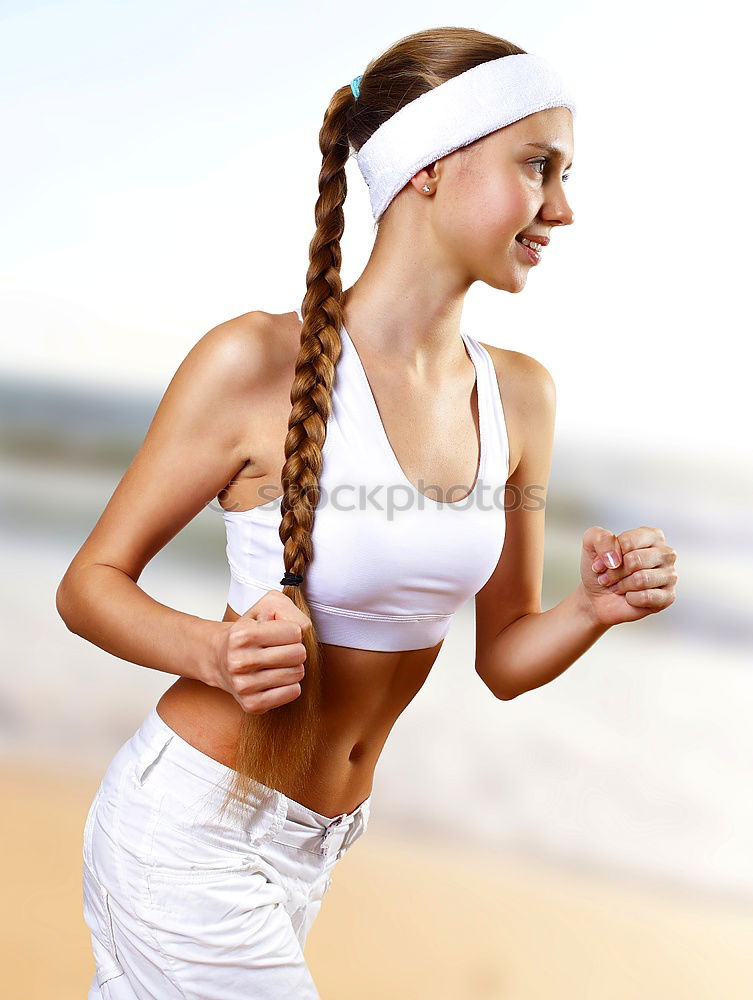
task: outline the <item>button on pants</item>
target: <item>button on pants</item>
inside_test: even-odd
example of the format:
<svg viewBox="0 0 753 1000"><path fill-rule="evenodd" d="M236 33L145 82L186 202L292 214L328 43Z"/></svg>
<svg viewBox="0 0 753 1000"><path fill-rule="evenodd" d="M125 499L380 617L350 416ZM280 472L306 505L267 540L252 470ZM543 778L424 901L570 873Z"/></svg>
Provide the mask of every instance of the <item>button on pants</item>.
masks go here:
<svg viewBox="0 0 753 1000"><path fill-rule="evenodd" d="M154 707L134 735L115 754L92 801L85 824L83 848L83 914L90 932L96 969L87 1000L320 1000L304 958L303 947L339 859L367 827L371 796L350 813L327 817L259 783L250 801L218 816L233 771L183 740L161 718Z"/></svg>

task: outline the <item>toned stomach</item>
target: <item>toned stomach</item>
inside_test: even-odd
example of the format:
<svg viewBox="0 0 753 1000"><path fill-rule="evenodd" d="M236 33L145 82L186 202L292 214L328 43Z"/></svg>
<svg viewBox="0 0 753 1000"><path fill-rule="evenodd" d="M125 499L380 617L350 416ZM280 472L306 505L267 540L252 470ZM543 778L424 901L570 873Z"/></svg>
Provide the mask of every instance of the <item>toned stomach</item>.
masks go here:
<svg viewBox="0 0 753 1000"><path fill-rule="evenodd" d="M315 776L303 788L292 784L279 790L292 799L328 817L351 812L370 795L375 767L387 738L396 720L421 688L441 648L441 642L433 648L396 652L382 652L322 644L322 709L319 746L311 773ZM234 769L243 709L228 692L182 676L159 699L156 708L163 721L184 740L207 755ZM228 605L223 621L233 621L239 617Z"/></svg>

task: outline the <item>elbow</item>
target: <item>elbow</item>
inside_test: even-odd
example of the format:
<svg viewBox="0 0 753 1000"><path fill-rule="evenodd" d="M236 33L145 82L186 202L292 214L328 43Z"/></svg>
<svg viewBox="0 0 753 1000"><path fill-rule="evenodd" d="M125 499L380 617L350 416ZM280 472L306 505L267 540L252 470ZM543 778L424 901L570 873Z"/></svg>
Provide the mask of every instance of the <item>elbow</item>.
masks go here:
<svg viewBox="0 0 753 1000"><path fill-rule="evenodd" d="M492 678L480 671L477 665L476 672L486 686L497 700L509 701L518 696L517 693L513 693L508 690L501 689L499 683L499 678Z"/></svg>
<svg viewBox="0 0 753 1000"><path fill-rule="evenodd" d="M72 594L70 582L65 575L56 589L55 604L58 615L69 630L75 634L74 621L74 613L75 601Z"/></svg>
<svg viewBox="0 0 753 1000"><path fill-rule="evenodd" d="M56 610L59 616L67 627L70 628L68 618L68 614L66 605L65 594L64 581L61 581L56 591L55 602Z"/></svg>
<svg viewBox="0 0 753 1000"><path fill-rule="evenodd" d="M513 692L509 690L497 690L494 692L495 696L498 700L508 701L512 700L517 697L520 692Z"/></svg>

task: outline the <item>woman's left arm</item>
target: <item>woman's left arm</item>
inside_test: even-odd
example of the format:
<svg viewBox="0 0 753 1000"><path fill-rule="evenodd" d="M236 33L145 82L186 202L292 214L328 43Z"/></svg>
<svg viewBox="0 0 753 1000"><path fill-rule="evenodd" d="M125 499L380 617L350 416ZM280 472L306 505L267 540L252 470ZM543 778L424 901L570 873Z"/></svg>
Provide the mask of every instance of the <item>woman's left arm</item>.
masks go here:
<svg viewBox="0 0 753 1000"><path fill-rule="evenodd" d="M675 551L665 544L663 532L656 528L645 526L625 531L616 536L604 528L593 526L584 533L581 554L581 584L549 611L527 614L516 620L499 634L485 654L486 683L505 701L543 685L559 676L613 625L635 621L662 610L675 600Z"/></svg>
<svg viewBox="0 0 753 1000"><path fill-rule="evenodd" d="M675 551L667 545L662 530L645 525L616 534L594 525L583 534L580 564L581 584L550 610L541 612L540 602L544 541L544 512L552 450L556 394L553 381L545 366L525 355L493 349L496 368L505 354L505 374L499 383L505 405L509 442L518 442L519 453L507 487L514 501L506 512L505 544L495 571L476 597L476 671L495 696L506 701L557 678L595 642L614 624L636 621L671 605L675 597Z"/></svg>

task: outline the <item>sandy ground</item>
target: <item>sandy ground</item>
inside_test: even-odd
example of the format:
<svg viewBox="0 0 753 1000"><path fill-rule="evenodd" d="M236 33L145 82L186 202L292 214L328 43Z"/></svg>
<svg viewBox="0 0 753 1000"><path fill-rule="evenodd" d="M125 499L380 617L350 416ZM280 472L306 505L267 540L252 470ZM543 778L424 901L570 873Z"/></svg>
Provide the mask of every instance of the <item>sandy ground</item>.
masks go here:
<svg viewBox="0 0 753 1000"><path fill-rule="evenodd" d="M749 905L597 877L590 873L474 850L469 853L456 844L400 839L372 833L372 827L338 866L332 887L307 942L307 958L324 1000L403 1000L540 1000L627 1000L661 998L742 1000L749 997L753 973L753 913ZM88 932L81 914L80 858L83 823L98 780L6 765L0 768L3 802L2 847L5 867L0 926L6 957L3 973L5 995L32 1000L84 1000L93 971Z"/></svg>

